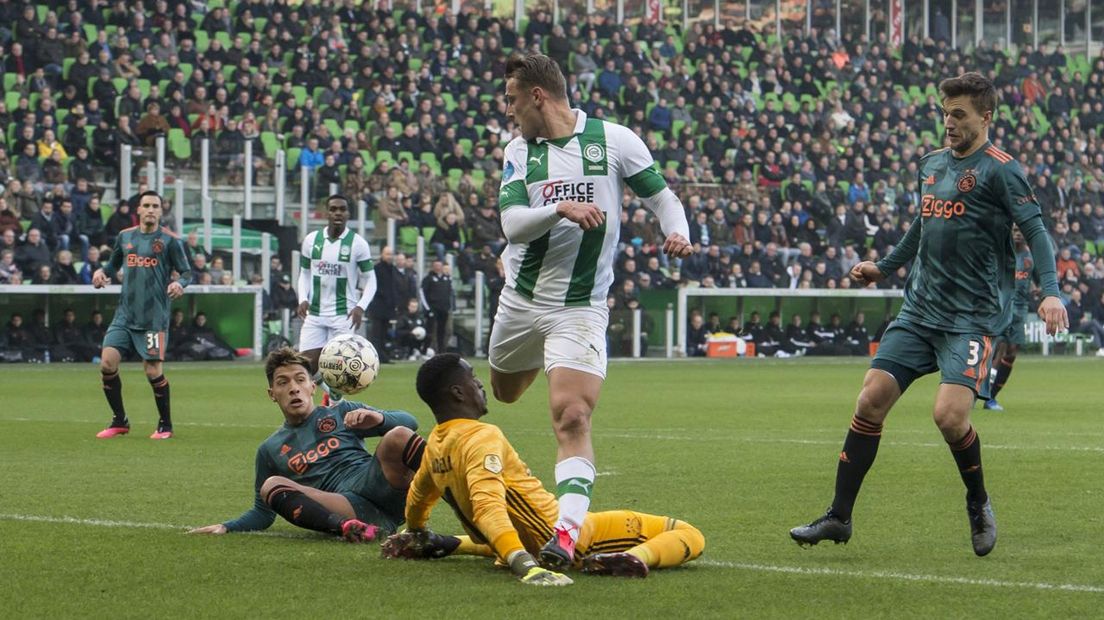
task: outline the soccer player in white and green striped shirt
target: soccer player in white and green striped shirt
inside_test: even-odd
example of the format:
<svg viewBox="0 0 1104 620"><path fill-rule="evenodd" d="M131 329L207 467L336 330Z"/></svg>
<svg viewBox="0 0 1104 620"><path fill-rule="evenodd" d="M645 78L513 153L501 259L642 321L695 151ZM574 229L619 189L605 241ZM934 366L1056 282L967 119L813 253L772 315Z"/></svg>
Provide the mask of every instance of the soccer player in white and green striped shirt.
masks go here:
<svg viewBox="0 0 1104 620"><path fill-rule="evenodd" d="M304 320L299 337L299 350L310 360L312 373L318 378L318 361L321 350L331 338L344 334L353 334L360 328L364 312L376 292L376 282L369 243L346 225L348 216L348 200L340 195L332 195L326 201L328 224L326 228L307 234L302 243L298 284L298 316ZM321 383L329 396L340 398L325 385Z"/></svg>
<svg viewBox="0 0 1104 620"><path fill-rule="evenodd" d="M492 330L490 345L491 380L495 398L506 403L517 401L543 367L549 383L551 415L559 446L555 471L560 513L551 538L541 552L542 563L560 569L571 565L578 535L589 505L596 472L589 423L606 373L606 295L614 279L613 264L617 252L622 191L627 184L657 217L666 236L663 251L675 258L690 256L689 226L681 203L655 169L652 156L640 138L626 127L586 116L568 105L565 80L556 63L542 54L510 57L506 72L507 113L523 134L506 145L499 205L502 225L508 244L502 256L507 281Z"/></svg>

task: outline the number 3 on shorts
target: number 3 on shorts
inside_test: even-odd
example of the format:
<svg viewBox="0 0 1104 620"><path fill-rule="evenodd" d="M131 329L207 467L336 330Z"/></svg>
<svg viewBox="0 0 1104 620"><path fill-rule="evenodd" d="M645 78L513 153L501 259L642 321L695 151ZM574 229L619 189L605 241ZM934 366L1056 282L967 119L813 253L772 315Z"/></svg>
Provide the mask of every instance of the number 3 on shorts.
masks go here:
<svg viewBox="0 0 1104 620"><path fill-rule="evenodd" d="M969 355L966 365L970 367L977 365L980 360L980 355L981 343L975 340L971 340L969 343L970 346Z"/></svg>
<svg viewBox="0 0 1104 620"><path fill-rule="evenodd" d="M160 332L146 332L146 346L147 350L158 351L160 350ZM971 345L977 344L972 342Z"/></svg>

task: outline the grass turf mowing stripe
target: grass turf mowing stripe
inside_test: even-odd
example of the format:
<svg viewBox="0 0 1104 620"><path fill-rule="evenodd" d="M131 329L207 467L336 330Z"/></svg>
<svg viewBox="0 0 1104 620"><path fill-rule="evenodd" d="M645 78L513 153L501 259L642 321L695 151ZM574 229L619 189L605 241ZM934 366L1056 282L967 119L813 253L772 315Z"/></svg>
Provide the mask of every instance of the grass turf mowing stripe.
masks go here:
<svg viewBox="0 0 1104 620"><path fill-rule="evenodd" d="M844 577L862 579L879 579L895 581L1020 589L1026 589L1095 594L1104 593L1104 585L1009 581L994 579L982 579L890 571L864 571L827 568L759 564L709 559L699 559L688 565L749 571L813 576ZM79 525L114 528L133 528L175 530L185 530L191 526L162 523L148 523L101 519L85 519L68 516L9 514L0 513L0 521L34 522ZM324 536L308 534L299 535L283 532L255 532L246 534L290 538L316 539Z"/></svg>

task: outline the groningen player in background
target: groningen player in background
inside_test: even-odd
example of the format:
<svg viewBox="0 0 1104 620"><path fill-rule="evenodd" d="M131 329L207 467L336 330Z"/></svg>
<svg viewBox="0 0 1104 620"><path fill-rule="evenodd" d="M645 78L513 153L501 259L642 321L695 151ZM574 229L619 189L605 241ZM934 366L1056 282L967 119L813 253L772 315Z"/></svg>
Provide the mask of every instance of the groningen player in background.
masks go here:
<svg viewBox="0 0 1104 620"><path fill-rule="evenodd" d="M121 231L117 238L108 264L93 274L92 283L95 288L103 288L122 270L122 290L118 307L104 337L101 354L101 370L103 389L113 413L112 421L107 428L97 434L97 438L109 438L129 433L130 424L124 408L119 367L123 351L133 351L143 359L145 373L153 390L160 421L151 439L169 439L173 434L170 407L169 384L163 373L163 362L166 350L172 299L180 298L191 279L191 263L182 241L168 229L159 226L163 211L162 198L153 190L140 194L138 210L139 226ZM172 281L172 271L179 273L178 280Z"/></svg>
<svg viewBox="0 0 1104 620"><path fill-rule="evenodd" d="M613 263L618 249L619 215L626 184L658 218L666 238L663 249L670 257L681 258L691 255L688 224L681 203L654 168L652 156L639 137L623 126L587 117L583 111L569 108L565 80L557 64L545 55L511 56L506 67L507 113L522 133L506 146L499 202L503 230L508 243L502 257L507 279L492 328L489 356L493 393L501 403L518 401L543 366L548 380L553 427L559 445L555 473L561 513L541 555L542 562L554 567L568 566L586 514L595 477L594 455L590 435L590 418L606 374L606 331L609 313L604 301L614 278Z"/></svg>
<svg viewBox="0 0 1104 620"><path fill-rule="evenodd" d="M864 477L875 459L884 421L891 407L916 378L938 370L942 377L933 412L934 420L949 447L967 491L966 502L974 553L984 557L996 544L996 523L983 478L980 441L969 419L975 398L988 398L990 369L996 342L1011 323L1016 263L1010 228L1017 223L1036 258L1035 268L1044 294L1038 311L1050 334L1069 327L1065 309L1059 298L1054 255L1041 215L1041 209L1017 161L988 142L988 131L998 99L992 82L975 72L942 81L940 88L948 147L926 154L920 160L921 211L914 224L893 252L876 264L865 260L851 269L851 278L873 284L915 258L905 289L905 301L900 313L885 333L864 382L837 466L835 497L826 514L806 526L791 529L791 537L800 544L816 544L823 539L847 543L852 533L851 513Z"/></svg>
<svg viewBox="0 0 1104 620"><path fill-rule="evenodd" d="M567 585L573 582L567 576L538 567L532 557L551 533L558 512L556 499L536 479L498 427L478 421L487 411L485 391L470 365L457 354L438 354L418 370L417 393L432 410L437 423L430 435L422 465L416 474L407 499L406 514L409 530L388 538L383 547L384 556L429 559L454 554L470 554L499 558L525 583L533 585ZM645 578L651 568L674 567L699 557L704 549L704 537L695 527L673 518L623 510L586 514L576 548L581 560L573 563L587 573ZM432 507L442 496L453 509L469 537L442 536L425 529Z"/></svg>
<svg viewBox="0 0 1104 620"><path fill-rule="evenodd" d="M321 384L327 395L340 400L339 395L322 382L318 373L318 360L321 350L327 342L338 335L355 333L361 326L364 313L376 292L376 282L369 244L357 233L346 227L348 216L348 200L340 195L332 195L326 201L328 224L326 228L308 234L302 241L298 282L298 316L304 320L300 331L299 348L309 360L315 382ZM323 404L328 404L330 398L324 398Z"/></svg>
<svg viewBox="0 0 1104 620"><path fill-rule="evenodd" d="M1010 375L1020 347L1025 343L1025 324L1030 298L1030 288L1033 272L1033 262L1031 254L1023 235L1017 227L1013 227L1013 235L1015 250L1015 292L1013 302L1013 316L1012 321L1005 335L1001 340L995 359L996 373L992 380L989 399L984 404L985 410L1003 411L1003 407L997 402L997 395L1007 382Z"/></svg>
<svg viewBox="0 0 1104 620"><path fill-rule="evenodd" d="M270 353L265 364L269 398L278 404L286 423L261 444L256 454L255 505L237 519L192 530L196 533L216 534L267 529L278 514L299 527L341 535L353 542L374 540L379 529L392 532L402 523L406 491L421 458L425 443L414 431L418 423L408 412L375 410L360 403L344 401L332 407L315 407L312 398L315 388L306 357L286 347ZM374 458L364 447L363 437L381 436Z"/></svg>

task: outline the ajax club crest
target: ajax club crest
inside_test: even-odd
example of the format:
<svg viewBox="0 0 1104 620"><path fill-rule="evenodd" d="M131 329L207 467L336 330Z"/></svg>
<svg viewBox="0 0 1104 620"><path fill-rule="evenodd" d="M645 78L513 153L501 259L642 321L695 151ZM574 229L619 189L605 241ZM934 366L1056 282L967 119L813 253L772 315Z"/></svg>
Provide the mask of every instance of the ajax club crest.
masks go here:
<svg viewBox="0 0 1104 620"><path fill-rule="evenodd" d="M976 185L976 177L972 169L966 171L962 177L960 177L957 183L957 189L963 193L969 193Z"/></svg>

